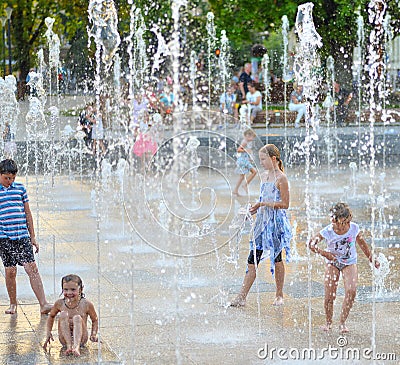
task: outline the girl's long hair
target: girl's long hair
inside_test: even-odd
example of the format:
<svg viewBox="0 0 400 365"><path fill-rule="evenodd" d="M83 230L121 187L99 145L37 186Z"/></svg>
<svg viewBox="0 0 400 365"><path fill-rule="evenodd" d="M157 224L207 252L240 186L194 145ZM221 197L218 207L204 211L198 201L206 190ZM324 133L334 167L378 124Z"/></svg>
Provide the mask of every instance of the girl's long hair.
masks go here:
<svg viewBox="0 0 400 365"><path fill-rule="evenodd" d="M275 156L278 164L279 169L283 172L284 172L284 168L283 163L280 156L280 152L278 148L273 144L268 144L264 146L259 150L260 153L264 153L270 156L271 157Z"/></svg>

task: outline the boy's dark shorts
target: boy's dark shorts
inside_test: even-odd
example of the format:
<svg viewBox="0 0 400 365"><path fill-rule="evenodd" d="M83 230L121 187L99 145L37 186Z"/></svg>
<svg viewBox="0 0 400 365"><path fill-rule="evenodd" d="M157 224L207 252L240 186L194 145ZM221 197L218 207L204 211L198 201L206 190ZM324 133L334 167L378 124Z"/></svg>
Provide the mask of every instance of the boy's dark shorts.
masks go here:
<svg viewBox="0 0 400 365"><path fill-rule="evenodd" d="M27 263L35 262L33 248L30 238L22 238L16 240L4 239L0 239L0 255L3 262L4 267L14 267L18 265L22 266Z"/></svg>

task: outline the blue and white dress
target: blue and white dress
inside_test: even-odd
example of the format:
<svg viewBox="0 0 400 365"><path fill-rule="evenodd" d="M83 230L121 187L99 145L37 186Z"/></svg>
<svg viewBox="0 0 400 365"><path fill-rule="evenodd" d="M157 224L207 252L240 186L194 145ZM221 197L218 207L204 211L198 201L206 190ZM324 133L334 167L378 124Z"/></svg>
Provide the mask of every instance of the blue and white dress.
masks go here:
<svg viewBox="0 0 400 365"><path fill-rule="evenodd" d="M286 262L290 262L290 243L292 236L291 228L286 209L276 209L262 206L257 210L256 219L254 227L254 240L256 243L256 250L264 250L264 254L269 251L271 266L271 273L274 275L275 259L285 248L286 258ZM259 202L281 201L281 197L279 189L276 187L275 182L262 182L260 192ZM250 241L250 250L254 250L253 245L253 241Z"/></svg>
<svg viewBox="0 0 400 365"><path fill-rule="evenodd" d="M254 164L252 161L252 157L249 153L245 152L238 152L238 157L236 162L236 166L235 173L238 174L242 174L246 175L249 173L252 168L255 168ZM246 146L245 147L246 150L252 150L253 146L253 142L248 142ZM245 141L242 141L241 145L245 144Z"/></svg>

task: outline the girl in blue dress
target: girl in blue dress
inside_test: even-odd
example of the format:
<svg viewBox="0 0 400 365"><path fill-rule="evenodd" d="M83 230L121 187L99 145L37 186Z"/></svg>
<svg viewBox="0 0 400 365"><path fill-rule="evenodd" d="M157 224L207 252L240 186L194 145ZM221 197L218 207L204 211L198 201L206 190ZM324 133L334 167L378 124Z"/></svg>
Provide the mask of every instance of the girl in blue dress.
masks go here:
<svg viewBox="0 0 400 365"><path fill-rule="evenodd" d="M248 193L248 186L253 179L256 175L256 171L253 160L253 154L252 150L254 141L256 137L256 133L251 129L249 129L244 132L244 137L240 145L237 150L238 156L236 163L235 173L239 174L239 178L232 193L233 195L240 196L239 191L241 184L246 193Z"/></svg>
<svg viewBox="0 0 400 365"><path fill-rule="evenodd" d="M272 144L267 144L259 150L259 157L261 166L266 170L261 174L261 188L259 201L250 208L250 214L256 214L256 218L254 227L253 238L250 242L250 252L248 258L248 266L240 292L230 305L237 307L245 305L247 295L256 277L256 265L258 266L264 252L269 251L269 255L271 264L271 272L275 276L276 290L274 305L283 305L283 289L285 273L285 268L282 259L282 252L285 248L286 258L286 262L289 262L290 256L290 242L292 235L289 221L286 210L289 208L289 187L288 182L280 156L279 148Z"/></svg>

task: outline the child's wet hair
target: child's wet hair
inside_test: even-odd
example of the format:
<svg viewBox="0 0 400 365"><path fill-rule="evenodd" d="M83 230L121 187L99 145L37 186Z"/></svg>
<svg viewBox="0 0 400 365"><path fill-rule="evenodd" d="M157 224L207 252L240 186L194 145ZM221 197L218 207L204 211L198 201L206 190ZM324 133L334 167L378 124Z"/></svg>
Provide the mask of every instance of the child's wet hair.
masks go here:
<svg viewBox="0 0 400 365"><path fill-rule="evenodd" d="M353 216L349 206L345 203L340 202L340 203L335 204L330 210L330 217L336 221L342 219L348 222L350 222L351 221Z"/></svg>
<svg viewBox="0 0 400 365"><path fill-rule="evenodd" d="M283 163L280 156L280 152L278 148L273 144L267 144L260 149L259 152L262 153L269 155L270 157L274 157L275 155L278 165L279 169L283 172L284 172L284 168Z"/></svg>
<svg viewBox="0 0 400 365"><path fill-rule="evenodd" d="M63 284L71 281L77 283L79 288L81 289L81 298L84 298L85 296L83 292L83 283L81 279L78 275L73 274L69 274L65 276L64 276L61 281L61 286L63 290Z"/></svg>
<svg viewBox="0 0 400 365"><path fill-rule="evenodd" d="M246 136L250 136L255 137L258 135L253 131L255 130L250 129L246 129L248 130L245 130L243 135Z"/></svg>
<svg viewBox="0 0 400 365"><path fill-rule="evenodd" d="M6 159L0 162L0 174L9 174L16 175L18 171L18 169L17 165L14 160L10 159Z"/></svg>

